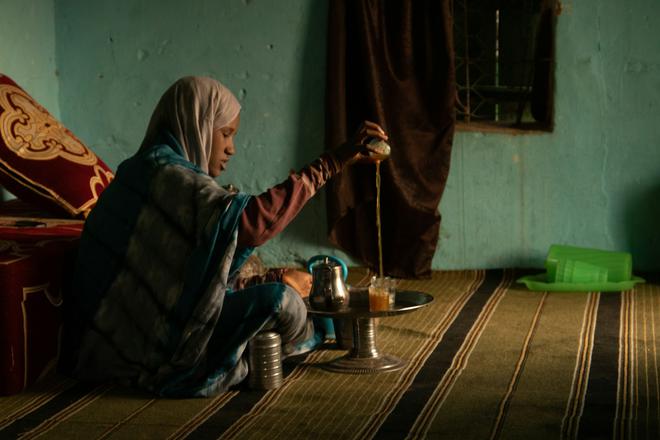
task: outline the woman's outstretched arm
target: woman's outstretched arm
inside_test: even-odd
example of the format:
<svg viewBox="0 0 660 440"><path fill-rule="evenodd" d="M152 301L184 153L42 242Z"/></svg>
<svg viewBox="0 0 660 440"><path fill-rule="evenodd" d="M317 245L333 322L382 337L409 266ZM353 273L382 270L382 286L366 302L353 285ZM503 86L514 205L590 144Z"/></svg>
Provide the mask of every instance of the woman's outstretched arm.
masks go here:
<svg viewBox="0 0 660 440"><path fill-rule="evenodd" d="M358 129L350 141L330 152L325 153L316 160L296 173L292 173L286 180L251 199L242 214L238 238L238 245L255 247L261 245L281 232L295 217L310 198L333 176L341 171L345 166L358 161L365 162L374 162L367 154L370 148L363 145L368 138L378 138L386 140L387 136L380 126L372 122L365 121Z"/></svg>
<svg viewBox="0 0 660 440"><path fill-rule="evenodd" d="M333 176L340 171L342 167L341 163L330 154L323 154L321 157L296 173L292 173L286 180L251 199L242 214L238 237L238 245L254 247L261 245L281 232L295 217L310 198Z"/></svg>

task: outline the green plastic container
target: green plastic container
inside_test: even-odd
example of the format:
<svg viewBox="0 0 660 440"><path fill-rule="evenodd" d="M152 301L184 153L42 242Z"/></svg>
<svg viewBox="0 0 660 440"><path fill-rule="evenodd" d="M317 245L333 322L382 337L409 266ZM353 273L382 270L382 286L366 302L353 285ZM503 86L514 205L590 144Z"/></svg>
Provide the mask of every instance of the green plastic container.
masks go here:
<svg viewBox="0 0 660 440"><path fill-rule="evenodd" d="M579 260L574 260L562 259L557 262L554 278L554 282L586 283L601 282L606 282L608 278L608 271L606 268L583 262Z"/></svg>
<svg viewBox="0 0 660 440"><path fill-rule="evenodd" d="M632 257L630 253L624 252L617 252L553 244L549 250L545 264L548 282L565 282L570 283L593 282L623 282L632 280Z"/></svg>

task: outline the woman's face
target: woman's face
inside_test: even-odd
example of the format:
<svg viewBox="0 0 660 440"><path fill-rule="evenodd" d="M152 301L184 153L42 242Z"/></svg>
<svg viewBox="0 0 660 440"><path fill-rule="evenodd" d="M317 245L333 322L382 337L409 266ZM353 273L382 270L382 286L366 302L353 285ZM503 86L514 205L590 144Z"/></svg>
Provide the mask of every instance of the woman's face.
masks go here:
<svg viewBox="0 0 660 440"><path fill-rule="evenodd" d="M210 176L217 177L221 172L225 170L230 157L235 154L234 137L238 130L240 122L240 112L234 119L225 126L214 129L212 141L212 147L208 167Z"/></svg>

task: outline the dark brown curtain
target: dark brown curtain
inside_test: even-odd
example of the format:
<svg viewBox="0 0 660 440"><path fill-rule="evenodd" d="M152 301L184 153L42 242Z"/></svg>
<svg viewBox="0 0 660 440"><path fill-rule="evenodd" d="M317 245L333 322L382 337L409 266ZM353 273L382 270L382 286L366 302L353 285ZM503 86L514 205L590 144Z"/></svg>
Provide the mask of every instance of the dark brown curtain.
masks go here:
<svg viewBox="0 0 660 440"><path fill-rule="evenodd" d="M381 164L381 210L384 271L392 277L423 278L430 276L432 259L437 245L441 217L437 209L448 175L455 120L454 114L455 92L452 23L449 0L330 0L329 6L326 105L326 145L332 149L347 140L363 119L380 123L390 136L391 157ZM332 180L327 188L329 237L332 243L363 262L375 271L378 267L377 233L375 215L375 165L356 165L347 169Z"/></svg>

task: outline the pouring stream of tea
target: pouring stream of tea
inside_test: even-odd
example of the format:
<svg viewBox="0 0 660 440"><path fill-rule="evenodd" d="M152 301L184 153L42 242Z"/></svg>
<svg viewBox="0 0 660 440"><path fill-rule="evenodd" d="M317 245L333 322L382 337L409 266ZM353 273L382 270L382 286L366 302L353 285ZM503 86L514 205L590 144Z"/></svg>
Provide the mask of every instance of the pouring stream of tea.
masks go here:
<svg viewBox="0 0 660 440"><path fill-rule="evenodd" d="M376 223L377 229L378 251L379 277L384 277L383 271L382 250L381 222L380 209L380 191L381 187L380 170L380 161L376 161Z"/></svg>

